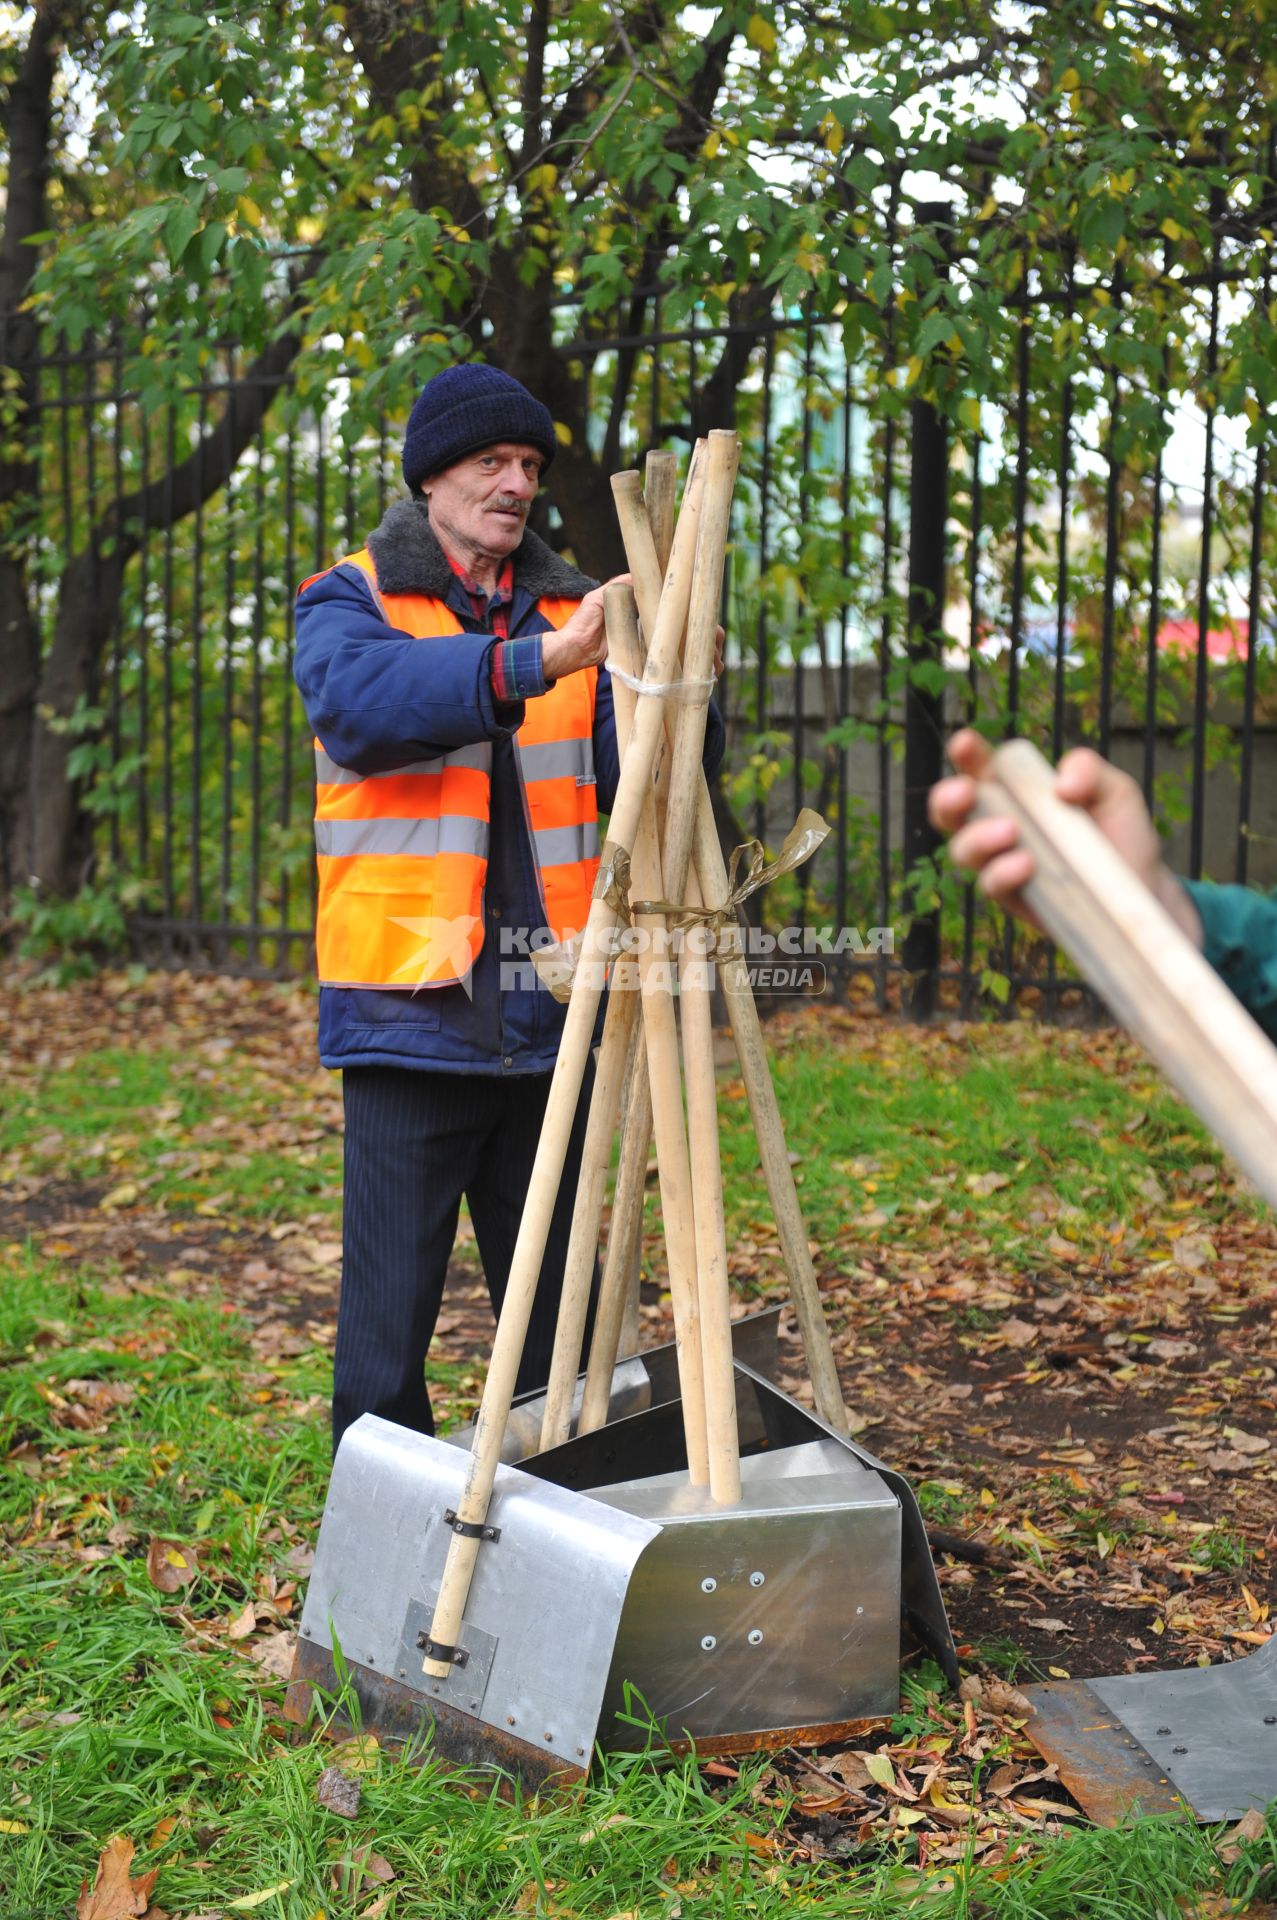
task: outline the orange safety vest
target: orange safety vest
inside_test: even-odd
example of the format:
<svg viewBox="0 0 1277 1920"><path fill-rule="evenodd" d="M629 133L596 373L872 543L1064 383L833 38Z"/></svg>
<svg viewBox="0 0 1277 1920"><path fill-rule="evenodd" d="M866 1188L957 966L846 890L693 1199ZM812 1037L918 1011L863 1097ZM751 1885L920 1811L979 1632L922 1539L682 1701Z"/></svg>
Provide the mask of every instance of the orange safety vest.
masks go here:
<svg viewBox="0 0 1277 1920"><path fill-rule="evenodd" d="M492 744L484 740L386 772L361 775L337 765L316 738L316 838L319 890L316 940L318 979L329 985L411 989L455 984L467 977L484 943L483 903L489 835ZM563 941L585 925L598 866L599 844L592 742L597 670L567 674L543 695L529 699L514 745L547 925ZM372 556L365 549L337 564L357 566L367 576L377 605L391 627L425 641L462 632L464 626L441 600L423 594L379 592ZM544 598L537 605L550 626L558 629L576 609L576 600Z"/></svg>

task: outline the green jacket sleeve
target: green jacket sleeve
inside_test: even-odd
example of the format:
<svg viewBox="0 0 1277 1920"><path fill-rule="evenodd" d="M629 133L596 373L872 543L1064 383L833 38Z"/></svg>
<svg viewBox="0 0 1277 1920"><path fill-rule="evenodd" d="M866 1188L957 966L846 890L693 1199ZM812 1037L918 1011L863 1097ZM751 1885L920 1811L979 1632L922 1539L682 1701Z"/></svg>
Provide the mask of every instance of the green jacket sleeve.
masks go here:
<svg viewBox="0 0 1277 1920"><path fill-rule="evenodd" d="M1265 1031L1277 1042L1277 898L1242 886L1183 881L1202 921L1205 957Z"/></svg>

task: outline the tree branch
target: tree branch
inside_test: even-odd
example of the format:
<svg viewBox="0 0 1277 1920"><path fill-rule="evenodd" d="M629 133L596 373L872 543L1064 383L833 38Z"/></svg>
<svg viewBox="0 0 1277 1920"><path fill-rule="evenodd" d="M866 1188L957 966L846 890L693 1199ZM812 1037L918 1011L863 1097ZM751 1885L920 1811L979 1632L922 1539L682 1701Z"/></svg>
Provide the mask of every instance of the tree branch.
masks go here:
<svg viewBox="0 0 1277 1920"><path fill-rule="evenodd" d="M549 26L549 0L533 0L526 35L525 65L521 95L521 111L522 131L521 160L525 165L542 151L543 129L545 57Z"/></svg>

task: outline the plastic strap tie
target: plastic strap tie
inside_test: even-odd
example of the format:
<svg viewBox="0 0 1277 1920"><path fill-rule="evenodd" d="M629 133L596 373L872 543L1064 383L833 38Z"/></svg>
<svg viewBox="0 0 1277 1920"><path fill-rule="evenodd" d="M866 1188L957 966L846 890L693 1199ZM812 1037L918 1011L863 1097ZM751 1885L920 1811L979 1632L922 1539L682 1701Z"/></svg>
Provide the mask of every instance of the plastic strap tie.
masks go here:
<svg viewBox="0 0 1277 1920"><path fill-rule="evenodd" d="M715 683L714 678L700 679L682 679L663 683L651 681L633 675L623 668L609 655L603 663L610 675L639 696L668 698L682 705L706 705L710 699Z"/></svg>

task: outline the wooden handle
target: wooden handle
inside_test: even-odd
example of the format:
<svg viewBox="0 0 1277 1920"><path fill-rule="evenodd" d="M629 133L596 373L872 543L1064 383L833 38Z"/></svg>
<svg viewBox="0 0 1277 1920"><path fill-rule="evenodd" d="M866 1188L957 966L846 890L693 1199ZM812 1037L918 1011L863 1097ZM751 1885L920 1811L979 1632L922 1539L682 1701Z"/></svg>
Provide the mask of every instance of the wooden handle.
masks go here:
<svg viewBox="0 0 1277 1920"><path fill-rule="evenodd" d="M1277 1051L1186 935L1083 810L1058 799L1053 770L1029 742L1016 739L996 750L987 777L977 783L977 813L984 817L1013 816L1036 867L1024 896L1040 921L1272 1205L1277 1206Z"/></svg>
<svg viewBox="0 0 1277 1920"><path fill-rule="evenodd" d="M472 1451L455 1511L466 1526L481 1526L486 1517L585 1066L606 968L606 937L617 920L601 889L593 898L583 938L581 958L567 1014L476 1423ZM705 462L700 443L693 454L646 671L654 686L674 678L690 598ZM663 730L664 698L654 694L641 700L609 823L609 846L631 849ZM431 1640L444 1647L457 1644L479 1545L479 1535L452 1533L430 1632ZM452 1670L446 1659L424 1659L422 1672L444 1679Z"/></svg>
<svg viewBox="0 0 1277 1920"><path fill-rule="evenodd" d="M543 1452L566 1441L570 1435L572 1408L599 1240L602 1213L624 1077L638 1005L635 962L623 957L615 964L582 1153L539 1444Z"/></svg>
<svg viewBox="0 0 1277 1920"><path fill-rule="evenodd" d="M646 455L644 481L644 497L658 564L663 572L668 563L673 534L676 491L677 460L673 451L653 450Z"/></svg>
<svg viewBox="0 0 1277 1920"><path fill-rule="evenodd" d="M634 1068L624 1109L624 1121L604 1267L578 1428L581 1435L605 1425L609 1408L612 1375L620 1346L632 1260L641 1235L648 1155L652 1137L652 1108L642 1021L636 1022Z"/></svg>
<svg viewBox="0 0 1277 1920"><path fill-rule="evenodd" d="M696 949L695 928L686 938L680 961L680 1001L691 1169L693 1186L698 1293L710 1491L715 1502L734 1506L742 1497L722 1178L708 959ZM688 886L689 903L699 903L699 891L691 874Z"/></svg>
<svg viewBox="0 0 1277 1920"><path fill-rule="evenodd" d="M710 433L705 491L684 651L684 676L690 682L712 678L718 610L720 604L733 489L739 460L739 444L735 433ZM682 704L677 710L662 854L662 866L669 898L680 899L686 885L698 801L703 782L702 763L707 703Z"/></svg>

